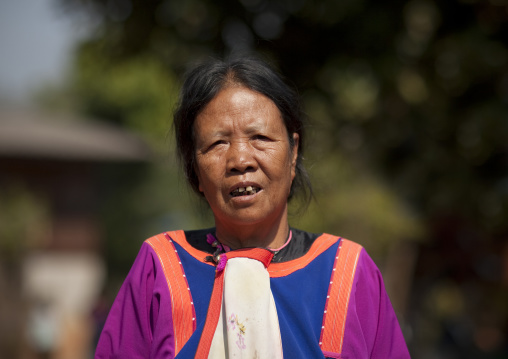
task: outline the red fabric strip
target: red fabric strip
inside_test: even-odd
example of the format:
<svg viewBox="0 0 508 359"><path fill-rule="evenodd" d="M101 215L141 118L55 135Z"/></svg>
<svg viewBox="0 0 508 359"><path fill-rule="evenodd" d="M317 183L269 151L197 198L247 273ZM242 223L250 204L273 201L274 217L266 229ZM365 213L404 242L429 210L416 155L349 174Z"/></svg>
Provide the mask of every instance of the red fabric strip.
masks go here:
<svg viewBox="0 0 508 359"><path fill-rule="evenodd" d="M197 350L195 358L198 359L207 359L210 350L211 344L217 325L219 319L222 302L224 279L223 281L224 271L216 272L213 289L208 309L206 321L203 330Z"/></svg>

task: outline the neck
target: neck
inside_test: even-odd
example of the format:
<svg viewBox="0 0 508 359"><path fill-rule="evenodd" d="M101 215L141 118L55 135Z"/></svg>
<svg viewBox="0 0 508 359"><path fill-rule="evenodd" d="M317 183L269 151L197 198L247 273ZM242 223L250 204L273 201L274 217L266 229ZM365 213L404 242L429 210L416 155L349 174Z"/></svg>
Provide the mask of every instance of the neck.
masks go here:
<svg viewBox="0 0 508 359"><path fill-rule="evenodd" d="M285 244L289 234L289 227L286 213L282 217L270 224L262 224L258 223L252 224L228 224L222 223L216 220L216 236L219 241L233 249L252 247L257 247L275 249L280 247Z"/></svg>

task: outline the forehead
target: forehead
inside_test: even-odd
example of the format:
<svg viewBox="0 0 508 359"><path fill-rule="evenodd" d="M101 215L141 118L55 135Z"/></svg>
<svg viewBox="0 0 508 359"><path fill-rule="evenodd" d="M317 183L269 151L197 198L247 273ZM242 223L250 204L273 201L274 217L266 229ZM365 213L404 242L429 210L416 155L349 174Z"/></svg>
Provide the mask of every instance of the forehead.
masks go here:
<svg viewBox="0 0 508 359"><path fill-rule="evenodd" d="M239 126L255 128L258 127L285 127L280 111L272 100L262 94L242 86L231 86L223 89L208 103L198 115L194 124L195 130L199 131L206 128L217 127Z"/></svg>

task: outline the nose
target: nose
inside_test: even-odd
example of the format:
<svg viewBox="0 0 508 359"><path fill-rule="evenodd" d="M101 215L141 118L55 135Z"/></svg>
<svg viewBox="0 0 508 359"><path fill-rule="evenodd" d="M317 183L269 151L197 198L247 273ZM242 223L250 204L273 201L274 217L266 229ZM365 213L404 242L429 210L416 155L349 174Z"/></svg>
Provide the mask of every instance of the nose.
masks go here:
<svg viewBox="0 0 508 359"><path fill-rule="evenodd" d="M228 150L227 157L227 169L228 173L243 173L253 171L257 168L257 163L254 156L253 150L247 143L243 142L230 143L231 144Z"/></svg>

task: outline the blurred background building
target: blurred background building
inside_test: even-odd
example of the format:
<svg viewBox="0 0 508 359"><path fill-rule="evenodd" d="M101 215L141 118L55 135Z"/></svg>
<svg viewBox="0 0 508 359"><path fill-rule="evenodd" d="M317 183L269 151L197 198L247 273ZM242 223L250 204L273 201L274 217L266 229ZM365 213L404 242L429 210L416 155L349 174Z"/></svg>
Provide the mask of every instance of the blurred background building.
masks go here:
<svg viewBox="0 0 508 359"><path fill-rule="evenodd" d="M90 358L95 331L99 329L107 308L101 308L106 276L106 267L102 253L103 239L98 211L104 203L105 179L101 177L104 168L113 169L117 166L140 164L149 160L149 148L138 138L124 130L86 120L79 120L65 116L45 115L43 111L11 110L0 110L0 186L2 190L2 208L0 212L2 261L0 268L0 282L2 323L0 327L2 352L5 357L25 357Z"/></svg>
<svg viewBox="0 0 508 359"><path fill-rule="evenodd" d="M0 270L0 356L8 358L86 358L92 355L96 333L143 240L160 231L211 225L209 213L188 191L175 163L171 133L171 115L184 70L203 59L251 52L271 61L299 90L309 120L306 159L315 188L316 200L302 215L296 202L292 209L291 224L306 230L339 234L363 244L381 268L413 358L508 358L508 0L484 0L337 1L333 0L24 0L0 2Z"/></svg>

